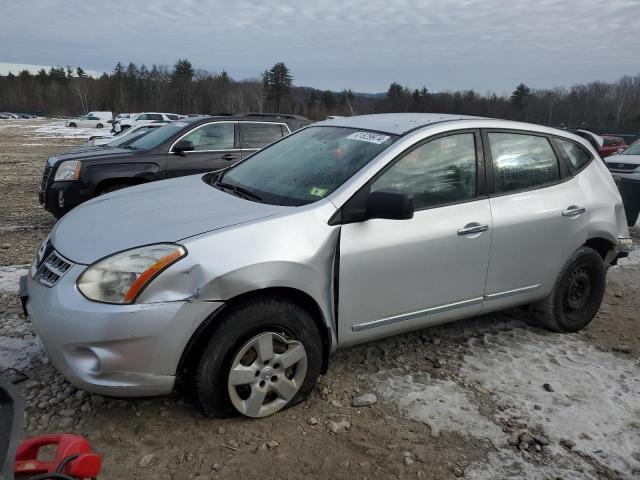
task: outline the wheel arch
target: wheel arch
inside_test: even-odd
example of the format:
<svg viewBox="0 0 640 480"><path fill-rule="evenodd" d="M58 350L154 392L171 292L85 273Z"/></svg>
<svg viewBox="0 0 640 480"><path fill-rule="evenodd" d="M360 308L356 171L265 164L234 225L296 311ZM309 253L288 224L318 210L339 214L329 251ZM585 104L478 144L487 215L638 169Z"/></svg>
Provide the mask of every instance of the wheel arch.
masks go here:
<svg viewBox="0 0 640 480"><path fill-rule="evenodd" d="M615 250L616 245L609 239L601 236L595 236L588 239L583 245L592 249L599 253L603 260L604 261L609 253Z"/></svg>
<svg viewBox="0 0 640 480"><path fill-rule="evenodd" d="M299 289L288 287L269 287L263 289L253 290L239 294L228 300L219 308L214 311L196 330L188 341L180 359L176 372L176 376L179 383L184 383L196 365L198 360L208 341L215 333L220 324L219 320L228 311L236 305L254 300L265 298L278 298L293 302L308 311L314 320L321 334L322 354L321 373L326 373L332 348L332 336L319 304L308 294Z"/></svg>
<svg viewBox="0 0 640 480"><path fill-rule="evenodd" d="M149 180L143 177L117 177L113 178L106 178L102 180L97 184L95 189L96 195L98 195L107 188L114 185L119 184L124 184L132 186L143 184L149 182Z"/></svg>

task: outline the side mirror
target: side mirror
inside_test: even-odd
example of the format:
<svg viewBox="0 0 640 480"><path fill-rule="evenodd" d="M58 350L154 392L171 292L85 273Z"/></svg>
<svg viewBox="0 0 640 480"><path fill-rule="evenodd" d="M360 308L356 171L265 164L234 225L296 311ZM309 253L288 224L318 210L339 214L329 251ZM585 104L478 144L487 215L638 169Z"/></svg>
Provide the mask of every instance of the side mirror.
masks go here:
<svg viewBox="0 0 640 480"><path fill-rule="evenodd" d="M173 152L177 154L178 155L184 155L184 152L193 151L195 150L193 142L186 140L179 140L173 147Z"/></svg>
<svg viewBox="0 0 640 480"><path fill-rule="evenodd" d="M368 218L377 218L399 220L412 219L414 214L414 208L413 197L399 190L389 189L385 189L371 192L367 200L367 214Z"/></svg>

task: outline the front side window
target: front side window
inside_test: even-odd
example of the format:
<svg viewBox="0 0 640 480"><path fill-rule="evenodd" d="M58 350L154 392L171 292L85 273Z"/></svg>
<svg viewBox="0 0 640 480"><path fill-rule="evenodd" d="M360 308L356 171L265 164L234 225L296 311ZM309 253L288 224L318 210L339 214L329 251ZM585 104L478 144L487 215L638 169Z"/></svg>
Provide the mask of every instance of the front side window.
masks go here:
<svg viewBox="0 0 640 480"><path fill-rule="evenodd" d="M515 133L492 132L488 134L492 159L496 193L505 193L542 186L559 180L560 176L558 161L547 137Z"/></svg>
<svg viewBox="0 0 640 480"><path fill-rule="evenodd" d="M556 143L569 160L571 166L571 170L575 171L579 170L591 160L592 156L583 148L572 142L560 139L556 139Z"/></svg>
<svg viewBox="0 0 640 480"><path fill-rule="evenodd" d="M234 148L234 123L211 123L197 128L181 139L193 142L195 152L196 151L229 150Z"/></svg>
<svg viewBox="0 0 640 480"><path fill-rule="evenodd" d="M281 205L303 205L315 202L330 194L342 185L359 170L397 140L397 135L339 127L309 127L286 137L251 156L246 160L231 168L214 180L228 184L234 184L252 192L260 197L263 202Z"/></svg>
<svg viewBox="0 0 640 480"><path fill-rule="evenodd" d="M462 133L439 138L428 142L412 150L396 163L372 184L371 191L386 189L397 189L413 196L415 209L420 209L472 199L476 196L476 173L477 167L475 138L473 133Z"/></svg>
<svg viewBox="0 0 640 480"><path fill-rule="evenodd" d="M249 149L259 149L279 139L283 136L281 125L268 123L240 123L241 134L242 138L242 148Z"/></svg>
<svg viewBox="0 0 640 480"><path fill-rule="evenodd" d="M140 115L135 119L138 120L146 120L148 119L148 115L146 114L142 114Z"/></svg>
<svg viewBox="0 0 640 480"><path fill-rule="evenodd" d="M136 150L146 150L158 147L168 140L173 136L178 134L189 125L189 123L197 120L194 118L192 119L187 119L180 121L173 122L157 128L128 145L129 148Z"/></svg>

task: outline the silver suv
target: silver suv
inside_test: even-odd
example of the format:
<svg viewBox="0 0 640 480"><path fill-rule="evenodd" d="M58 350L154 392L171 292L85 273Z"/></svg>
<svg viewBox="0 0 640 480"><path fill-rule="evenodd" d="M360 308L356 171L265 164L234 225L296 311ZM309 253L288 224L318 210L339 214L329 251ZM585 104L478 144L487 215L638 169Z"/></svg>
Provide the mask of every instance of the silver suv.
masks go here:
<svg viewBox="0 0 640 480"><path fill-rule="evenodd" d="M267 416L306 398L337 348L515 306L529 305L544 325L556 331L576 331L589 324L602 302L607 267L631 247L621 198L607 168L590 145L578 136L542 126L480 118L424 114L388 114L334 119L304 128L224 171L152 183L99 197L73 210L59 222L41 248L21 289L27 309L53 364L80 388L113 396L155 395L170 392L178 379L192 383L205 413L220 416L239 413L251 417Z"/></svg>

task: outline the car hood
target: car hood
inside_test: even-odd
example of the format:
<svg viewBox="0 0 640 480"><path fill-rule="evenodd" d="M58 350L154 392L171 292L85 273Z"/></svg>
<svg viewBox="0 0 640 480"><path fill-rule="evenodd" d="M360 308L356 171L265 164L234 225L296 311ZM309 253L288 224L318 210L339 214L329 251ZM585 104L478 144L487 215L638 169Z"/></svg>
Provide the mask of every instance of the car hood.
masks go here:
<svg viewBox="0 0 640 480"><path fill-rule="evenodd" d="M221 191L205 183L200 174L176 179L160 181L128 188L98 197L75 208L65 215L53 228L50 239L55 249L63 256L76 263L89 264L113 253L139 246L163 242L176 242L195 235L272 216L292 208L249 201Z"/></svg>
<svg viewBox="0 0 640 480"><path fill-rule="evenodd" d="M98 148L89 147L89 149L75 149L71 151L57 154L49 157L48 162L50 166L54 166L56 163L67 160L79 160L77 159L85 160L100 159L106 157L116 157L134 154L136 151L130 149L118 148Z"/></svg>
<svg viewBox="0 0 640 480"><path fill-rule="evenodd" d="M630 154L626 155L613 155L606 158L605 161L608 164L624 163L627 164L636 164L640 165L640 155L634 155Z"/></svg>

